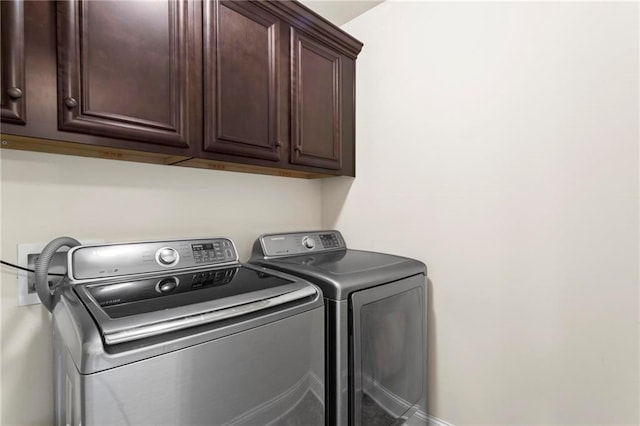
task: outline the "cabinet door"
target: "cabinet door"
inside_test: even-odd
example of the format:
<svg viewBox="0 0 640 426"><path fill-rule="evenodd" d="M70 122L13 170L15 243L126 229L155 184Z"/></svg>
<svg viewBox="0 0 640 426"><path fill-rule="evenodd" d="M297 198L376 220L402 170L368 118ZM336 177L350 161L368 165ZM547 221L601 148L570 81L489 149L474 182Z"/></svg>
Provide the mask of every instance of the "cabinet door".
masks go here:
<svg viewBox="0 0 640 426"><path fill-rule="evenodd" d="M1 117L3 122L26 124L25 111L25 87L24 64L24 3L20 0L2 0L1 5L1 62L1 72L2 78L0 100Z"/></svg>
<svg viewBox="0 0 640 426"><path fill-rule="evenodd" d="M192 26L197 24L186 0L143 1L112 1L64 0L57 4L58 44L58 121L59 129L172 146L188 148L190 141L189 135L198 102L197 82L199 78Z"/></svg>
<svg viewBox="0 0 640 426"><path fill-rule="evenodd" d="M229 154L276 161L280 159L279 150L281 144L278 129L278 78L280 39L280 24L277 18L260 8L248 2L228 1L207 1L204 5L204 63L205 72L204 97L205 151Z"/></svg>
<svg viewBox="0 0 640 426"><path fill-rule="evenodd" d="M341 150L341 134L342 122L341 105L342 67L340 54L292 28L292 58L291 79L292 89L291 122L292 128L291 163L329 169L340 169L342 165Z"/></svg>

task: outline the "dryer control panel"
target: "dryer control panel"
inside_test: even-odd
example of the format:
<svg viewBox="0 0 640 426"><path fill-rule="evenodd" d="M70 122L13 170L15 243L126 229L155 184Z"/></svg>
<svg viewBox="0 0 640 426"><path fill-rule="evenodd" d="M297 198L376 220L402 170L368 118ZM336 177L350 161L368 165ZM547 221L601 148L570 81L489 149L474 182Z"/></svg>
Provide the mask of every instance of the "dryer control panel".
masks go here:
<svg viewBox="0 0 640 426"><path fill-rule="evenodd" d="M177 270L202 266L208 267L233 264L238 262L237 252L233 241L227 238L166 241L95 245L85 245L73 248L69 251L68 260L69 277L75 281L80 281L149 273Z"/></svg>
<svg viewBox="0 0 640 426"><path fill-rule="evenodd" d="M322 252L346 249L346 244L340 232L333 230L328 231L313 231L293 233L263 235L259 239L263 255L266 257L289 256L304 254L312 252Z"/></svg>

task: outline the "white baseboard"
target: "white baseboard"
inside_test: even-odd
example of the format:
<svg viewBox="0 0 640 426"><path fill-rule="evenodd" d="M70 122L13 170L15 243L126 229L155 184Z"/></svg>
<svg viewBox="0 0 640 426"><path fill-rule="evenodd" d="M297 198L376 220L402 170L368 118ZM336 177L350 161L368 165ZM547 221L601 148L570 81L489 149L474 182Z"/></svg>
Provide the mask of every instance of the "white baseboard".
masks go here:
<svg viewBox="0 0 640 426"><path fill-rule="evenodd" d="M427 415L428 425L429 426L454 426L454 425L444 420L443 420L431 415ZM422 412L419 413L422 414Z"/></svg>

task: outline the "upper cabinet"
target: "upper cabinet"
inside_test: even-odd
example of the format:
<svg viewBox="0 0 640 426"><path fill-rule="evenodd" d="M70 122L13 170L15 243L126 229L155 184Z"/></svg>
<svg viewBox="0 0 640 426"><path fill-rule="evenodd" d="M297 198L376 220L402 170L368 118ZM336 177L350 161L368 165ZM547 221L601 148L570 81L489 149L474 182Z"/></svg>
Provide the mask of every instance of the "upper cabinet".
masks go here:
<svg viewBox="0 0 640 426"><path fill-rule="evenodd" d="M180 0L146 2L134 1L83 1L65 0L57 3L58 112L59 129L186 148L192 142L189 131L195 118L200 97L195 83L199 76L199 65L194 51L193 10L198 4Z"/></svg>
<svg viewBox="0 0 640 426"><path fill-rule="evenodd" d="M16 0L2 0L0 5L1 29L1 74L2 80L0 98L0 105L2 121L19 124L26 124L25 89L24 58L24 5L22 1Z"/></svg>
<svg viewBox="0 0 640 426"><path fill-rule="evenodd" d="M220 1L204 3L204 146L205 152L222 153L275 161L279 161L282 144L279 123L280 113L279 85L279 70L283 63L280 50L282 41L280 20L267 11L249 2Z"/></svg>
<svg viewBox="0 0 640 426"><path fill-rule="evenodd" d="M171 0L135 1L62 0L57 2L2 1L2 116L3 148L28 149L84 155L90 149L99 150L101 157L151 161L177 165L307 177L338 175L355 176L355 60L363 44L295 1ZM25 103L28 87L29 103Z"/></svg>
<svg viewBox="0 0 640 426"><path fill-rule="evenodd" d="M317 41L293 29L291 36L292 61L291 70L292 91L291 104L291 134L292 138L291 159L293 163L315 167L340 170L342 166L342 126L341 97L343 96L341 80L342 72L342 59L340 54Z"/></svg>

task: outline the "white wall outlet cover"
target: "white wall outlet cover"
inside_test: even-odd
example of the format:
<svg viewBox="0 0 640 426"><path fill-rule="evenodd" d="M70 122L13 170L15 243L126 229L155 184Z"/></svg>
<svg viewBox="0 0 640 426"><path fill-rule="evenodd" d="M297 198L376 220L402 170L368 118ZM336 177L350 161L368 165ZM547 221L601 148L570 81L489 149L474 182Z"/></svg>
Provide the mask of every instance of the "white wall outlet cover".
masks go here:
<svg viewBox="0 0 640 426"><path fill-rule="evenodd" d="M34 289L30 289L29 281L34 279L34 273L21 270L17 270L18 300L18 305L20 306L40 303L38 296ZM18 251L17 264L22 267L29 268L30 255L36 255L42 252L48 242L40 243L32 243L18 244ZM83 244L94 244L104 242L104 240L90 239L85 240L78 240ZM70 249L67 247L63 247L57 252L64 253ZM64 270L58 272L66 272L66 267ZM50 271L54 273L59 271ZM32 261L34 256L31 256Z"/></svg>

